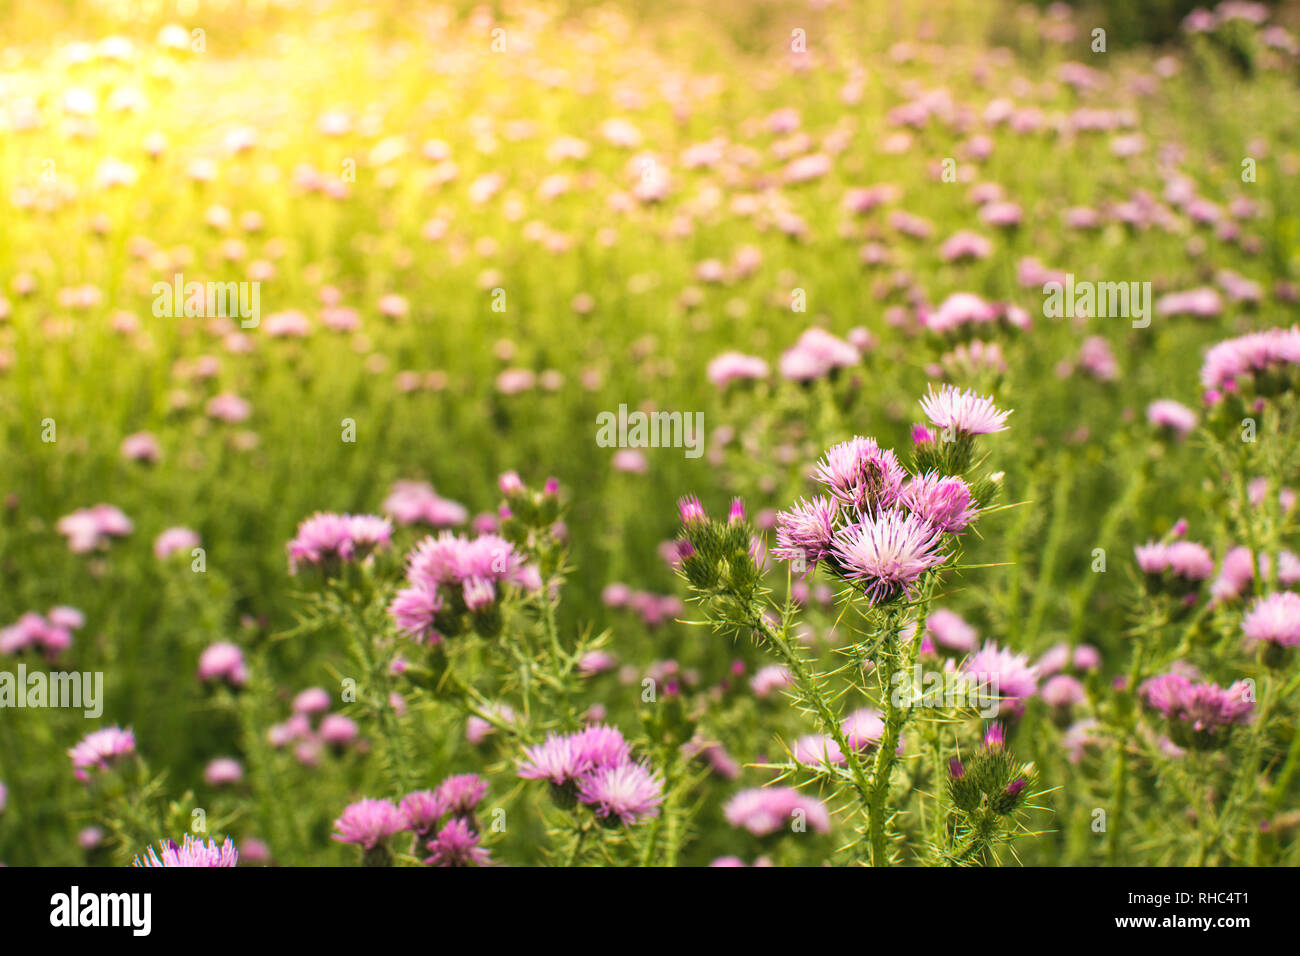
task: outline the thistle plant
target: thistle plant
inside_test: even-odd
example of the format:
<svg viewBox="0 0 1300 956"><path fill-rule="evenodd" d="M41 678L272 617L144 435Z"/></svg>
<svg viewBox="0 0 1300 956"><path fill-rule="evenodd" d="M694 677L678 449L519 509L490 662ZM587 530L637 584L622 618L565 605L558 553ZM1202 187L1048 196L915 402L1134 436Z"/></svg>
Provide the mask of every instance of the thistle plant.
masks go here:
<svg viewBox="0 0 1300 956"><path fill-rule="evenodd" d="M807 576L822 568L840 587L841 618L855 615L855 639L842 650L844 664L822 671L792 638L796 611L793 601L775 606L762 582L767 550L747 519L743 502L734 499L725 521L711 519L695 496L680 502L679 570L712 628L733 637L752 636L787 668L793 680L789 692L796 705L813 719L820 735L778 769L781 779L807 769L838 798L857 806L862 840L849 848L851 855L884 866L898 859L894 778L905 731L913 720L943 722L955 720L956 708L922 716L913 674L926 644L925 621L948 576L963 571L962 538L980 518L995 510L1001 473L985 474L978 447L979 437L1003 431L1010 412L997 409L992 399L946 386L920 402L930 424L915 426L911 470L873 439L859 436L833 446L812 471L824 494L800 501L777 516L775 557L790 563L791 573ZM936 827L935 834L947 844L964 841L963 860L992 843L993 832L982 823L976 838L956 826ZM841 703L847 697L879 703L879 726L874 734L861 734ZM1030 781L1029 774L999 806L1011 813ZM969 688L989 681L983 671L968 671L964 678ZM943 817L939 794L932 794L929 814ZM935 773L930 782L938 790L941 778Z"/></svg>

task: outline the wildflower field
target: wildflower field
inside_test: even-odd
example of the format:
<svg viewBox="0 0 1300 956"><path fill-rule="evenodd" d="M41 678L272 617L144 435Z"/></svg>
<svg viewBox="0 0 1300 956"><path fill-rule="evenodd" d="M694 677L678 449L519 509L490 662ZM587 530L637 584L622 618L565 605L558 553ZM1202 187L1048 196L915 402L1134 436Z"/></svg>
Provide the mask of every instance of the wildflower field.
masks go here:
<svg viewBox="0 0 1300 956"><path fill-rule="evenodd" d="M998 0L472 4L322 0L0 0L0 861L11 865L1272 866L1300 864L1300 439L1300 10L1286 3L1027 5Z"/></svg>

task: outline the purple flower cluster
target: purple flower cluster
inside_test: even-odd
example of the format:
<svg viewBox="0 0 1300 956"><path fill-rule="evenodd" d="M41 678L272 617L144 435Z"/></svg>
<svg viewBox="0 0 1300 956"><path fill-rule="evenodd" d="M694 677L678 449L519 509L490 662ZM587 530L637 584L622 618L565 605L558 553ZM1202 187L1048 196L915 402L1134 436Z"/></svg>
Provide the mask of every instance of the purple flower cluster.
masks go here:
<svg viewBox="0 0 1300 956"><path fill-rule="evenodd" d="M1239 680L1226 689L1209 682L1196 682L1180 673L1169 673L1149 679L1142 684L1140 692L1146 703L1173 723L1193 732L1202 738L1228 727L1250 723L1255 706L1250 685Z"/></svg>
<svg viewBox="0 0 1300 956"><path fill-rule="evenodd" d="M338 565L362 560L373 552L385 549L390 545L392 526L389 520L378 516L323 513L317 513L300 524L295 537L288 544L290 571L295 574L303 563L327 571L336 569Z"/></svg>
<svg viewBox="0 0 1300 956"><path fill-rule="evenodd" d="M824 562L835 574L858 585L872 603L885 603L903 594L912 594L923 573L947 561L944 534L963 532L978 516L979 506L967 481L932 469L911 477L891 450L882 449L873 438L858 437L831 447L813 469L813 478L825 486L829 494L800 501L777 516L775 557L808 567ZM934 425L955 439L1003 430L1008 413L997 410L990 400L946 386L920 402ZM913 435L919 445L931 445L936 436L920 425Z"/></svg>
<svg viewBox="0 0 1300 956"><path fill-rule="evenodd" d="M1295 366L1300 365L1300 326L1287 329L1277 328L1251 333L1215 344L1207 353L1200 372L1201 385L1206 389L1205 397L1207 404L1214 404L1222 400L1226 394L1240 391L1252 385L1257 385L1267 376L1294 370Z"/></svg>
<svg viewBox="0 0 1300 956"><path fill-rule="evenodd" d="M491 862L489 852L480 846L474 811L487 792L487 782L475 774L463 774L447 777L436 789L419 791L408 795L401 801L400 808L405 820L405 828L415 834L415 847L426 849L430 855L424 861L427 865L448 867L461 866L485 866Z"/></svg>
<svg viewBox="0 0 1300 956"><path fill-rule="evenodd" d="M840 339L823 329L814 326L806 330L792 347L784 352L780 358L779 369L782 377L799 383L825 377L837 369L857 365L861 360L861 355L857 347Z"/></svg>
<svg viewBox="0 0 1300 956"><path fill-rule="evenodd" d="M60 518L56 526L58 532L67 538L69 550L75 553L85 553L107 546L110 538L128 536L133 530L133 522L119 509L109 504L99 504L90 508L80 509Z"/></svg>
<svg viewBox="0 0 1300 956"><path fill-rule="evenodd" d="M1135 555L1140 569L1147 575L1183 590L1193 589L1213 574L1215 563L1212 556L1206 547L1196 542L1176 540L1168 542L1150 541L1135 548Z"/></svg>
<svg viewBox="0 0 1300 956"><path fill-rule="evenodd" d="M661 595L645 591L630 589L626 584L614 583L607 586L602 593L602 601L607 607L628 609L638 615L646 626L652 629L658 627L680 615L683 611L682 601L675 595Z"/></svg>
<svg viewBox="0 0 1300 956"><path fill-rule="evenodd" d="M524 759L519 762L519 777L546 780L564 797L574 797L590 807L604 823L631 825L658 815L663 798L663 779L643 763L633 760L629 746L620 731L613 727L598 724L569 735L549 734L543 743L526 749Z"/></svg>
<svg viewBox="0 0 1300 956"><path fill-rule="evenodd" d="M50 660L54 660L72 644L73 632L84 626L85 618L81 612L72 607L53 607L45 616L32 612L24 614L13 624L0 630L0 653L17 654L28 649L39 650Z"/></svg>
<svg viewBox="0 0 1300 956"><path fill-rule="evenodd" d="M802 501L777 516L775 557L811 566L823 561L843 578L854 581L872 602L882 604L903 593L912 593L921 575L945 562L944 534L963 532L980 512L966 480L932 471L909 477L893 452L882 448L871 438L858 437L832 447L814 468L813 477L828 488L829 495ZM961 395L947 385L939 395L931 394L929 411L934 424L966 435L1000 431L1008 413L997 411L988 400ZM931 433L922 428L924 443L934 440Z"/></svg>
<svg viewBox="0 0 1300 956"><path fill-rule="evenodd" d="M302 691L295 697L292 706L293 713L288 719L270 727L267 734L268 742L277 749L293 744L295 758L304 766L313 767L318 764L326 746L339 753L358 741L359 728L351 718L339 713L327 713L331 704L331 697L324 689L312 687Z"/></svg>
<svg viewBox="0 0 1300 956"><path fill-rule="evenodd" d="M407 587L398 591L388 610L400 631L420 643L440 643L445 636L454 636L462 631L459 620L462 614L484 615L496 608L502 585L510 585L530 592L539 590L542 584L538 570L504 538L490 533L471 539L464 535L445 531L435 537L425 537L407 556Z"/></svg>

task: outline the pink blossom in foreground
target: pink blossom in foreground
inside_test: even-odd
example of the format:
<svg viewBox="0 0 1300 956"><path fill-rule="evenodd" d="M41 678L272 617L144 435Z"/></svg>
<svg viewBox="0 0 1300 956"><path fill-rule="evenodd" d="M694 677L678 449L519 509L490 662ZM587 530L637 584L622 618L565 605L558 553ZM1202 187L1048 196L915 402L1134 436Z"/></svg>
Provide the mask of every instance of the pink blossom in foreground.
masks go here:
<svg viewBox="0 0 1300 956"><path fill-rule="evenodd" d="M450 867L487 866L491 863L490 853L480 846L478 833L462 817L454 817L425 845L430 854L423 862L429 866Z"/></svg>
<svg viewBox="0 0 1300 956"><path fill-rule="evenodd" d="M133 865L139 867L236 867L240 854L229 837L219 846L215 840L201 840L186 834L180 846L170 840L160 841L157 854L151 846L143 858L137 856Z"/></svg>
<svg viewBox="0 0 1300 956"><path fill-rule="evenodd" d="M632 825L657 816L663 799L663 779L643 764L628 761L617 765L598 768L580 778L577 783L578 799L592 807L598 818L611 821L616 820L625 825Z"/></svg>
<svg viewBox="0 0 1300 956"><path fill-rule="evenodd" d="M955 533L963 531L978 515L978 509L972 499L969 486L960 478L931 472L910 479L903 489L900 499L902 506L925 520L935 528L941 531Z"/></svg>
<svg viewBox="0 0 1300 956"><path fill-rule="evenodd" d="M971 390L962 391L951 385L944 385L937 394L931 387L927 396L919 401L930 423L942 430L949 429L959 435L974 435L996 433L1007 429L1006 420L1012 412L997 409L991 397L980 396Z"/></svg>
<svg viewBox="0 0 1300 956"><path fill-rule="evenodd" d="M884 603L900 595L913 593L923 573L942 564L948 556L942 551L941 532L919 516L892 508L875 515L866 515L861 524L851 525L836 535L832 550L833 558L845 577L857 583L873 603Z"/></svg>
<svg viewBox="0 0 1300 956"><path fill-rule="evenodd" d="M893 451L880 448L872 438L857 437L831 447L814 469L813 477L827 486L836 499L860 512L891 506L899 499L906 473Z"/></svg>

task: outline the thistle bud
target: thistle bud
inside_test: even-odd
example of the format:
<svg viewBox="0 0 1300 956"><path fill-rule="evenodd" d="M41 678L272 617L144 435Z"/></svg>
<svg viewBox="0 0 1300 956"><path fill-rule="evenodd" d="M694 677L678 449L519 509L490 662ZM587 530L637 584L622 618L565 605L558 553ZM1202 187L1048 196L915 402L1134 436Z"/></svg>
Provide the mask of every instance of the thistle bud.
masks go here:
<svg viewBox="0 0 1300 956"><path fill-rule="evenodd" d="M743 500L738 497L732 498L728 520L730 524L734 524L743 523L746 519L745 506Z"/></svg>
<svg viewBox="0 0 1300 956"><path fill-rule="evenodd" d="M696 495L689 495L680 499L678 504L681 523L688 526L708 521L708 517Z"/></svg>

